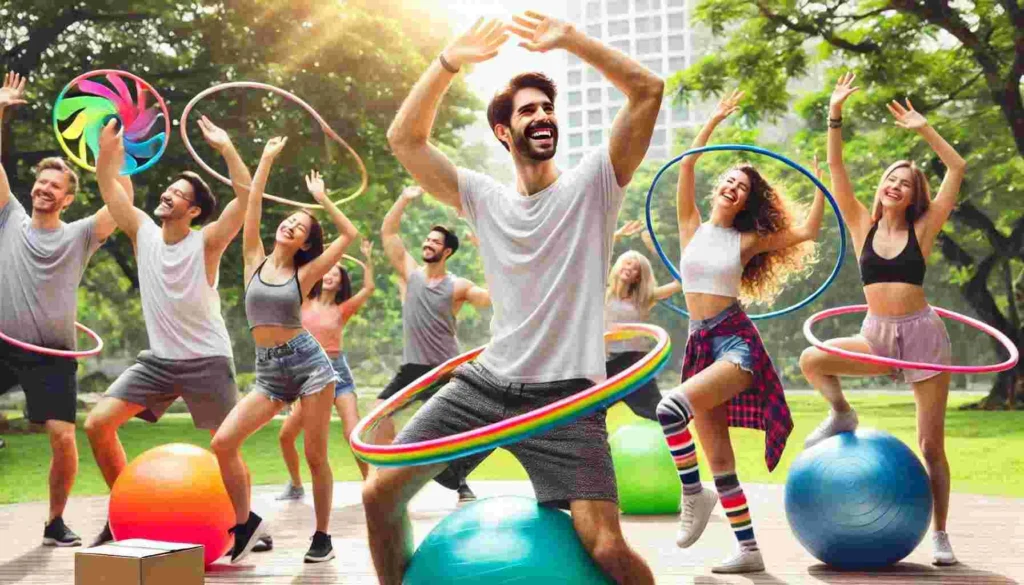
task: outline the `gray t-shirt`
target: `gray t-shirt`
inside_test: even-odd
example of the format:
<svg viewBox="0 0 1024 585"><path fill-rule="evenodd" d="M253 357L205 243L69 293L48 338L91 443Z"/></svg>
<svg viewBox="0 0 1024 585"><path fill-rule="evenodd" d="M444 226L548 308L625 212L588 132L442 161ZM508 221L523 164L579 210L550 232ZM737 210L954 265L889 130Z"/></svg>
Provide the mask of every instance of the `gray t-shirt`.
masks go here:
<svg viewBox="0 0 1024 585"><path fill-rule="evenodd" d="M77 311L77 291L88 261L103 242L95 237L95 215L69 223L63 223L55 230L42 230L31 227L31 218L21 203L12 196L8 204L0 210L0 330L9 336L28 343L59 349L76 349L75 323Z"/></svg>
<svg viewBox="0 0 1024 585"><path fill-rule="evenodd" d="M453 305L455 278L449 273L438 283L428 285L423 267L410 272L402 305L403 331L404 340L402 364L437 365L457 356L459 352L456 318L452 311Z"/></svg>
<svg viewBox="0 0 1024 585"><path fill-rule="evenodd" d="M612 238L625 190L618 186L606 144L587 155L576 168L563 172L551 186L530 196L520 195L513 186L504 186L487 176L461 167L458 172L459 188L463 208L479 239L485 274L494 309L491 325L492 340L477 360L505 381L524 383L539 383L576 378L605 380L604 297L612 248Z"/></svg>

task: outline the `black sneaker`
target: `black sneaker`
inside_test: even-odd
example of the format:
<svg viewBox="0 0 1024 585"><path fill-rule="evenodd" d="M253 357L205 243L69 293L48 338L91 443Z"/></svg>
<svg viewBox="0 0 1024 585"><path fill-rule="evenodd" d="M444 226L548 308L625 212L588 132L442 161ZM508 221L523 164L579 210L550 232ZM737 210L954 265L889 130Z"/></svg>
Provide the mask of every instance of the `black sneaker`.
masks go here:
<svg viewBox="0 0 1024 585"><path fill-rule="evenodd" d="M108 520L101 532L93 541L89 547L94 547L103 545L114 541L110 528Z"/></svg>
<svg viewBox="0 0 1024 585"><path fill-rule="evenodd" d="M252 551L256 553L265 552L269 551L273 549L273 542L272 538L270 534L266 534L258 540L257 544L253 546Z"/></svg>
<svg viewBox="0 0 1024 585"><path fill-rule="evenodd" d="M323 532L318 531L314 533L310 547L304 558L305 563L315 563L324 562L333 559L335 556L331 541L331 536Z"/></svg>
<svg viewBox="0 0 1024 585"><path fill-rule="evenodd" d="M460 507L477 500L477 498L473 492L466 483L462 483L457 489L458 497L457 507Z"/></svg>
<svg viewBox="0 0 1024 585"><path fill-rule="evenodd" d="M66 547L81 546L81 538L66 526L60 515L52 520L49 524L45 525L43 539L43 545L47 546Z"/></svg>
<svg viewBox="0 0 1024 585"><path fill-rule="evenodd" d="M228 531L234 535L234 545L231 557L231 563L233 564L238 562L246 556L266 533L267 529L267 525L259 516L251 511L245 524L238 524Z"/></svg>

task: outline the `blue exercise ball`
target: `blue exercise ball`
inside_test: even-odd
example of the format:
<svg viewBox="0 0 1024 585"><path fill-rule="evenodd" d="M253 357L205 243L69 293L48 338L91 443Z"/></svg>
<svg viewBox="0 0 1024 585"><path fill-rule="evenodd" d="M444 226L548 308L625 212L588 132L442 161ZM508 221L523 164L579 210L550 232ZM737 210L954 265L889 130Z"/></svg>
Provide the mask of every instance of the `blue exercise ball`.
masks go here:
<svg viewBox="0 0 1024 585"><path fill-rule="evenodd" d="M790 527L802 545L815 557L828 565L842 569L867 569L884 567L899 561L912 552L921 541L929 526L932 508L932 496L927 472L911 449L888 433L870 429L843 433L825 440L802 453L790 467L785 493L785 510Z"/></svg>
<svg viewBox="0 0 1024 585"><path fill-rule="evenodd" d="M537 583L565 585L608 584L613 583L597 566L579 541L570 517L563 512L539 505L534 499L521 497L497 497L480 500L455 511L439 523L428 535L416 551L409 564L403 581L404 585L469 584L491 585Z"/></svg>

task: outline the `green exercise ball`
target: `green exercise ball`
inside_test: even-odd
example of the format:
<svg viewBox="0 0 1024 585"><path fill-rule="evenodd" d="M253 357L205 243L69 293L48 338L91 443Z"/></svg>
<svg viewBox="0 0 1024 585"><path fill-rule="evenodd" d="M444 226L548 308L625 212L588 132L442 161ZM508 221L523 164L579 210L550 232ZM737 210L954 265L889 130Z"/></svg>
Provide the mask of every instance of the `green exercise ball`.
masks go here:
<svg viewBox="0 0 1024 585"><path fill-rule="evenodd" d="M680 513L681 484L660 425L655 421L643 420L621 427L609 440L616 476L620 509L624 514L645 515L663 515Z"/></svg>
<svg viewBox="0 0 1024 585"><path fill-rule="evenodd" d="M554 584L563 585L591 585L612 584L611 580L600 570L583 547L573 527L572 520L565 512L539 505L534 499L521 497L497 497L480 500L455 511L443 520L432 530L413 555L404 577L403 585L436 585L442 583L452 585Z"/></svg>

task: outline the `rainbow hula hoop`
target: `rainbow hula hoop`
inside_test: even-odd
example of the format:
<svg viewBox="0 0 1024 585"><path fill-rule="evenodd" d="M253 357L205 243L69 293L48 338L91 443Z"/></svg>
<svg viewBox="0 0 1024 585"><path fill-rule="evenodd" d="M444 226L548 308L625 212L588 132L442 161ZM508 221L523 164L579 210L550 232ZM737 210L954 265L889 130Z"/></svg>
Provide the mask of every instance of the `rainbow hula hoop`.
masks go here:
<svg viewBox="0 0 1024 585"><path fill-rule="evenodd" d="M803 332L807 340L815 347L827 353L866 363L891 366L897 368L962 373L987 373L1004 371L1012 368L1018 363L1019 353L1014 343L1000 331L981 321L942 308L932 307L937 314L971 326L997 339L1009 353L1009 359L997 364L978 366L969 366L947 365L906 361L870 354L855 352L827 345L819 340L810 330L814 323L830 317L846 314L867 311L869 306L862 304L828 309L812 315L804 323Z"/></svg>
<svg viewBox="0 0 1024 585"><path fill-rule="evenodd" d="M801 309L819 297L835 280L842 266L846 250L846 228L839 208L828 188L809 171L799 164L784 156L757 146L737 144L707 146L688 150L669 161L657 173L648 191L646 202L646 222L654 246L659 256L674 278L681 283L681 276L675 266L666 255L658 240L654 230L652 218L652 201L655 188L662 175L672 166L688 155L716 151L743 151L761 154L780 161L798 171L812 181L816 187L822 191L833 210L838 222L840 246L836 262L831 273L822 285L805 299L788 307L766 313L747 316L752 320L762 320L782 316ZM684 317L689 318L689 313L684 309L668 301L660 301L660 304Z"/></svg>
<svg viewBox="0 0 1024 585"><path fill-rule="evenodd" d="M99 132L110 119L116 119L122 124L125 155L121 175L132 175L148 169L160 159L166 149L170 132L170 116L164 100L150 84L133 74L118 70L104 69L87 72L76 77L63 88L54 104L52 123L59 145L72 162L89 171L95 171L95 165L89 162L88 154L91 150L94 161L99 155ZM161 115L164 121L163 132L151 133ZM135 90L134 99L122 76L134 82ZM89 78L104 75L110 87ZM147 105L147 93L156 98L156 105ZM74 89L83 94L65 98L66 93ZM76 151L65 140L78 140ZM61 122L72 119L62 127Z"/></svg>
<svg viewBox="0 0 1024 585"><path fill-rule="evenodd" d="M0 339L14 346L24 350L44 355L69 358L83 358L98 355L104 347L104 343L97 333L80 323L75 322L75 327L93 339L97 344L95 348L89 350L83 351L60 350L27 343L10 337L2 332L0 332Z"/></svg>
<svg viewBox="0 0 1024 585"><path fill-rule="evenodd" d="M355 192L334 202L337 206L350 201L365 193L368 183L368 175L364 162L355 150L328 125L326 121L308 104L297 96L287 91L271 85L257 82L229 82L212 86L196 95L186 106L180 118L179 126L182 139L186 149L200 167L221 182L230 187L236 186L231 179L220 174L202 160L188 139L186 125L188 116L196 103L211 94L234 88L264 90L281 96L300 106L315 119L324 133L350 153L356 162L361 176L361 184ZM299 202L265 193L263 198L305 209L323 209L323 205ZM251 186L238 184L238 187L247 189Z"/></svg>
<svg viewBox="0 0 1024 585"><path fill-rule="evenodd" d="M380 405L359 422L351 434L350 445L357 457L370 464L381 467L395 467L432 464L449 461L519 441L557 426L568 423L619 400L639 388L655 376L667 363L671 353L670 338L663 328L645 324L624 324L605 334L605 341L628 339L643 336L656 339L656 346L641 360L622 372L597 385L533 411L476 429L437 439L408 444L390 445L375 445L364 442L361 437L369 430L423 393L430 391L443 384L455 368L477 357L485 348L478 348L449 360L421 377Z"/></svg>

